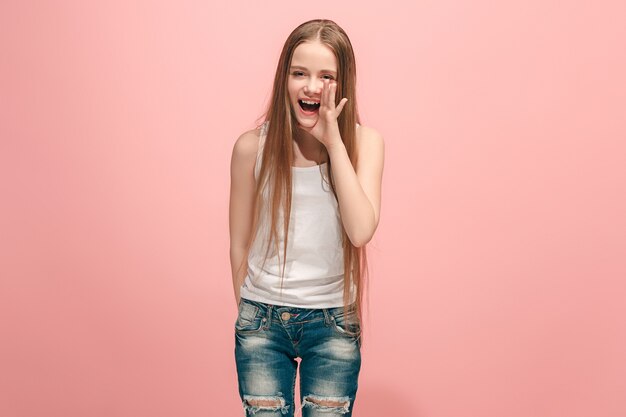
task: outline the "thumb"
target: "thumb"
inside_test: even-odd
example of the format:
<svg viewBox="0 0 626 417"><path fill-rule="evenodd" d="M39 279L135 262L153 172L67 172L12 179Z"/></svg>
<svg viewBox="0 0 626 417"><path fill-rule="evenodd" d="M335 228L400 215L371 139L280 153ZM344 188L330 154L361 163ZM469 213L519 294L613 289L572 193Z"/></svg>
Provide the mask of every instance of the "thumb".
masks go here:
<svg viewBox="0 0 626 417"><path fill-rule="evenodd" d="M337 116L339 116L339 115L343 109L348 100L348 98L343 98L337 107Z"/></svg>

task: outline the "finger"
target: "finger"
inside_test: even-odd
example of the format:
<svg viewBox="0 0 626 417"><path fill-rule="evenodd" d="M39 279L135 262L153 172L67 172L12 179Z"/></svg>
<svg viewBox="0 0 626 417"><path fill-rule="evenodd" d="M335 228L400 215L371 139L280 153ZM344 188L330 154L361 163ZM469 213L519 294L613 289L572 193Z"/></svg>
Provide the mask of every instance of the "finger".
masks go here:
<svg viewBox="0 0 626 417"><path fill-rule="evenodd" d="M321 104L325 106L329 106L329 81L328 79L324 79L324 87L322 95L322 99L323 101Z"/></svg>
<svg viewBox="0 0 626 417"><path fill-rule="evenodd" d="M343 98L337 107L337 115L338 117L344 107L348 100L347 98Z"/></svg>
<svg viewBox="0 0 626 417"><path fill-rule="evenodd" d="M336 105L336 92L337 84L335 83L331 83L330 88L329 94L330 96L331 109L335 109Z"/></svg>

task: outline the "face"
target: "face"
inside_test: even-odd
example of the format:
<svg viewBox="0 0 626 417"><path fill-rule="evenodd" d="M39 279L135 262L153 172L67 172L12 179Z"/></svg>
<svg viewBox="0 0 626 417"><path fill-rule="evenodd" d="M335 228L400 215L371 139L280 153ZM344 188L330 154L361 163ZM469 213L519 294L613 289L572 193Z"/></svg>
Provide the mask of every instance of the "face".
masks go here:
<svg viewBox="0 0 626 417"><path fill-rule="evenodd" d="M319 106L324 80L337 80L337 62L333 52L330 48L318 41L305 42L297 46L293 54L289 71L287 86L290 103L300 127L308 131L317 123ZM315 105L309 105L302 103L302 99Z"/></svg>

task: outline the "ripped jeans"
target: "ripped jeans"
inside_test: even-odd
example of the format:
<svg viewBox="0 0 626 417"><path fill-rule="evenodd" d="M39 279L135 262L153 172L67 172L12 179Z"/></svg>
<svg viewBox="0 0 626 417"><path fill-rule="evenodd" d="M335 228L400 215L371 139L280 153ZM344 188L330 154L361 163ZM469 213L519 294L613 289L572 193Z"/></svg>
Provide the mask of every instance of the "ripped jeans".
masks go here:
<svg viewBox="0 0 626 417"><path fill-rule="evenodd" d="M310 309L268 304L241 298L235 328L235 355L240 395L246 416L269 417L294 417L294 395L297 365L296 357L300 357L300 402L302 406L302 417L352 416L352 411L358 385L357 381L361 365L361 330L356 318L356 312L353 304L345 311L343 307L319 309ZM349 316L355 318L349 324L344 321Z"/></svg>

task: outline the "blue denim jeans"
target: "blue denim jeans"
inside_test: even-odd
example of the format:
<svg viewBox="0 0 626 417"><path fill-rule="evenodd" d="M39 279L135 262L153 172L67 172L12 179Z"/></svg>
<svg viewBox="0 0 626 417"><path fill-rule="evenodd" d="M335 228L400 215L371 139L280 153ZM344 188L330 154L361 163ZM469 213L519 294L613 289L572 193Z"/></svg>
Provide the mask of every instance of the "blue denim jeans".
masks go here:
<svg viewBox="0 0 626 417"><path fill-rule="evenodd" d="M241 298L235 328L235 356L238 376L239 392L246 416L269 417L294 417L294 395L297 365L296 357L300 357L300 402L302 406L302 417L352 416L361 364L361 331L353 304L345 312L343 307L316 309L310 309L268 304ZM345 323L348 317L355 318L351 323Z"/></svg>

